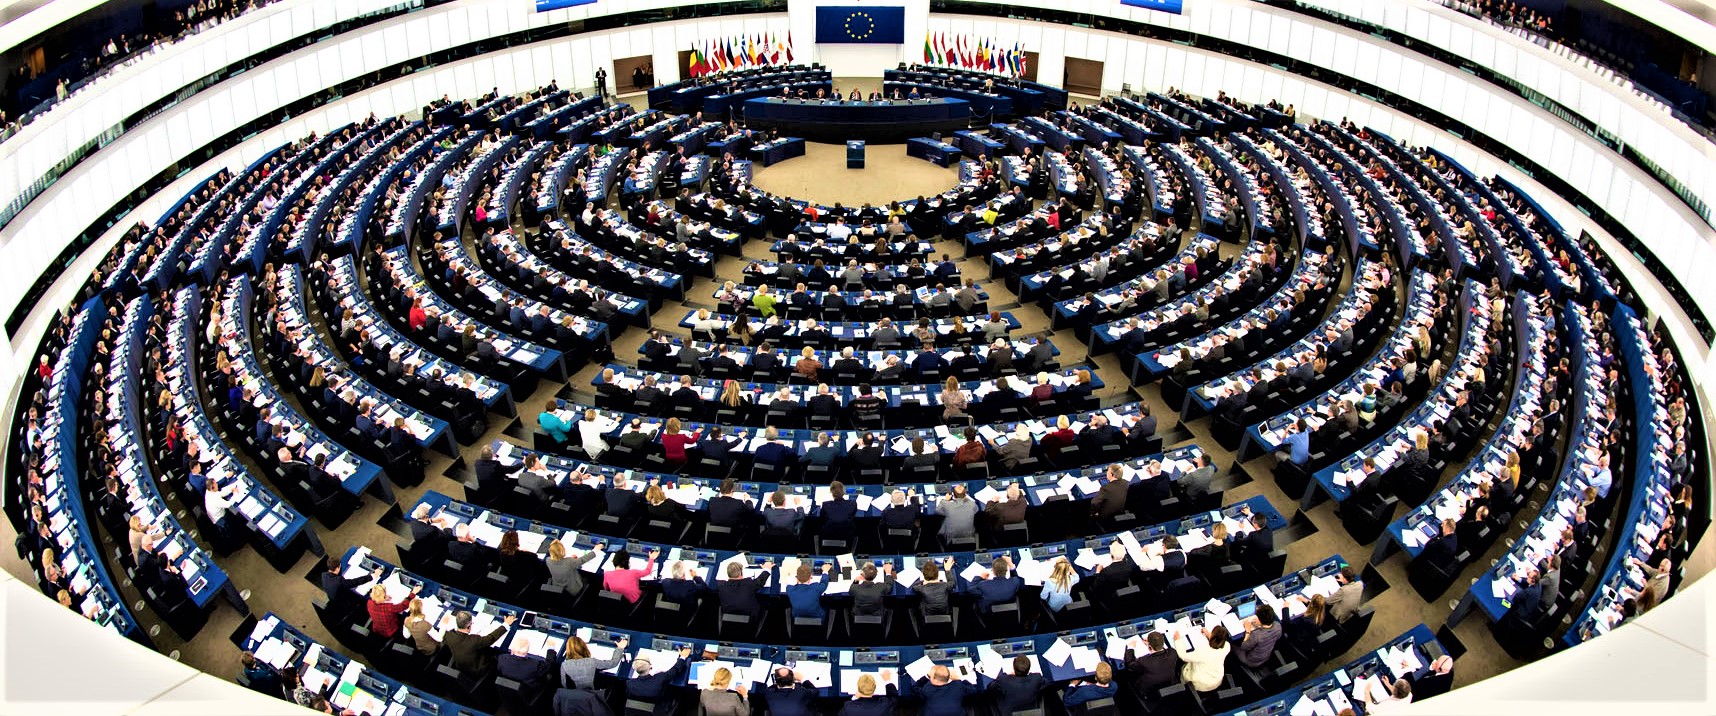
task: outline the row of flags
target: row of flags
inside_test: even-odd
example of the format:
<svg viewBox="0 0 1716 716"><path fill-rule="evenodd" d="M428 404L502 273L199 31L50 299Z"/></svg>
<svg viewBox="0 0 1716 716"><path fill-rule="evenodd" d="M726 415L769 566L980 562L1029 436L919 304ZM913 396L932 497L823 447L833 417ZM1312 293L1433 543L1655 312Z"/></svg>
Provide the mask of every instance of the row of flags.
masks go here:
<svg viewBox="0 0 1716 716"><path fill-rule="evenodd" d="M793 59L792 44L790 32L784 39L771 32L719 39L711 39L692 44L689 70L692 77L733 70L791 63Z"/></svg>
<svg viewBox="0 0 1716 716"><path fill-rule="evenodd" d="M1005 48L997 41L987 38L973 39L965 35L951 35L939 31L926 36L924 50L925 64L938 65L984 71L1010 76L1020 76L1026 74L1027 56L1021 45L1016 43L1012 48Z"/></svg>

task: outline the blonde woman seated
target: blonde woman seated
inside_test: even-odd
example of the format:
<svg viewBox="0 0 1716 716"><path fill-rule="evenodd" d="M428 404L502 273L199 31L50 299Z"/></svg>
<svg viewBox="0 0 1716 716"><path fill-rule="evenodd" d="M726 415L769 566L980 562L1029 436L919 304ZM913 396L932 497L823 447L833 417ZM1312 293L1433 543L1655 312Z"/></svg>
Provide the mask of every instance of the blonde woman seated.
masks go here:
<svg viewBox="0 0 1716 716"><path fill-rule="evenodd" d="M712 338L718 331L726 328L726 324L713 316L708 309L699 309L693 322L692 328L694 335L706 338Z"/></svg>
<svg viewBox="0 0 1716 716"><path fill-rule="evenodd" d="M1070 562L1064 556L1056 559L1052 567L1049 577L1044 581L1040 596L1051 611L1059 612L1073 601L1071 594L1072 589L1079 581L1079 577Z"/></svg>
<svg viewBox="0 0 1716 716"><path fill-rule="evenodd" d="M893 713L896 696L895 676L893 671L883 671L882 676L886 684L886 691L882 694L877 694L878 682L872 674L860 675L856 683L856 692L851 700L846 703L839 712L839 716L887 716Z"/></svg>
<svg viewBox="0 0 1716 716"><path fill-rule="evenodd" d="M947 420L957 417L966 417L968 408L968 401L956 377L950 376L945 381L944 388L940 395L940 400L944 407L943 420Z"/></svg>
<svg viewBox="0 0 1716 716"><path fill-rule="evenodd" d="M748 688L742 684L734 685L732 671L723 667L716 670L709 679L708 685L700 694L701 713L707 716L749 716L751 711L748 699Z"/></svg>
<svg viewBox="0 0 1716 716"><path fill-rule="evenodd" d="M818 374L822 367L822 363L817 359L813 348L807 346L802 349L800 358L795 365L795 373L811 381L818 381Z"/></svg>

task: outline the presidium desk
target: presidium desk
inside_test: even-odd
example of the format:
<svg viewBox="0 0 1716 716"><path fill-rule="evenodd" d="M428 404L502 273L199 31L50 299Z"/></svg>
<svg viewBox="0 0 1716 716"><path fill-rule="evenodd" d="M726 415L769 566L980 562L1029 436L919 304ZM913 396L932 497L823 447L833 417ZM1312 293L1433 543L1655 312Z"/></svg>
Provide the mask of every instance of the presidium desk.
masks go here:
<svg viewBox="0 0 1716 716"><path fill-rule="evenodd" d="M971 106L966 100L949 98L864 102L789 99L772 97L744 101L744 120L750 128L777 128L783 135L835 143L858 139L876 142L902 142L913 137L927 136L935 132L947 134L967 128Z"/></svg>

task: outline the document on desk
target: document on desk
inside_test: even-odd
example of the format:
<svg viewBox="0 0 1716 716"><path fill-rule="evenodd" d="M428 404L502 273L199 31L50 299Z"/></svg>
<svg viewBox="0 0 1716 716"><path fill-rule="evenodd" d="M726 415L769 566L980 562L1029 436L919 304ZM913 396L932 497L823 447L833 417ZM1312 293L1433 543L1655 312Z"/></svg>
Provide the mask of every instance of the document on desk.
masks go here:
<svg viewBox="0 0 1716 716"><path fill-rule="evenodd" d="M1070 659L1074 669L1082 673L1093 673L1102 660L1102 656L1095 648L1088 646L1072 647Z"/></svg>
<svg viewBox="0 0 1716 716"><path fill-rule="evenodd" d="M977 648L978 657L977 664L978 671L987 677L992 679L996 678L1006 669L1010 669L1010 660L996 652L992 646L987 644L980 644Z"/></svg>
<svg viewBox="0 0 1716 716"><path fill-rule="evenodd" d="M1072 655L1073 649L1065 640L1057 637L1053 639L1048 649L1043 652L1042 658L1058 666L1065 667Z"/></svg>
<svg viewBox="0 0 1716 716"><path fill-rule="evenodd" d="M969 582L974 581L980 577L986 577L989 573L989 566L980 562L974 561L961 570L959 576Z"/></svg>
<svg viewBox="0 0 1716 716"><path fill-rule="evenodd" d="M935 663L927 656L922 656L905 667L906 674L914 682L928 677Z"/></svg>
<svg viewBox="0 0 1716 716"><path fill-rule="evenodd" d="M806 681L819 688L833 688L833 667L830 663L819 661L798 661L787 665Z"/></svg>

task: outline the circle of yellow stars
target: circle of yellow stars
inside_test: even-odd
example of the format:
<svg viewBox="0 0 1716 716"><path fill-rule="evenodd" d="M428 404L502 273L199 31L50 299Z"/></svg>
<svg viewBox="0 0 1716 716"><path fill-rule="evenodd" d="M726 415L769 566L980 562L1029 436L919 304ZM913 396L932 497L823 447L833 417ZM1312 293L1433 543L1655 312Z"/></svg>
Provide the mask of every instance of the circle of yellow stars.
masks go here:
<svg viewBox="0 0 1716 716"><path fill-rule="evenodd" d="M874 34L876 27L874 20L867 12L859 11L849 15L845 21L844 26L846 33L850 39L863 40ZM853 20L857 18L862 18L868 25L861 34L854 32L853 25Z"/></svg>

